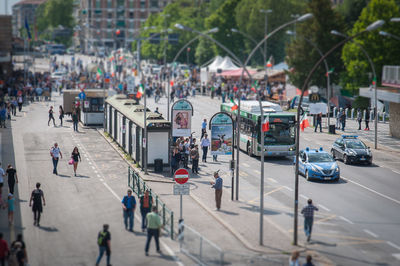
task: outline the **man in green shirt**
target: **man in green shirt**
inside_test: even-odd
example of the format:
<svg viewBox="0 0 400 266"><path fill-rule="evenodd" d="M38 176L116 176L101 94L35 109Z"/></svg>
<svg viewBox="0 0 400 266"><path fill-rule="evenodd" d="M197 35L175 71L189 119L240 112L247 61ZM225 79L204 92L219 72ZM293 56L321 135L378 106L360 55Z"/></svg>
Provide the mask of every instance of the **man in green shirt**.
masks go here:
<svg viewBox="0 0 400 266"><path fill-rule="evenodd" d="M145 249L145 253L148 257L148 253L150 242L153 236L154 236L156 244L156 248L158 253L162 253L161 252L159 245L159 236L160 230L162 226L161 220L158 214L157 208L158 207L154 206L152 208L152 212L151 212L146 215L147 225L147 239Z"/></svg>

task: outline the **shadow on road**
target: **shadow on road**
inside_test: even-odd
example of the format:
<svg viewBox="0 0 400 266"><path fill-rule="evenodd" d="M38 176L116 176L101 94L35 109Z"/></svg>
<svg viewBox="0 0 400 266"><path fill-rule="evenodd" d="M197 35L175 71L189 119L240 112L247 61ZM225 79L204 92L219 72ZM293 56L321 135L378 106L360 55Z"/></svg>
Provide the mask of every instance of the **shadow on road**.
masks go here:
<svg viewBox="0 0 400 266"><path fill-rule="evenodd" d="M58 232L58 229L55 227L49 227L43 226L39 226L38 228L44 231L51 232Z"/></svg>
<svg viewBox="0 0 400 266"><path fill-rule="evenodd" d="M66 178L70 178L72 177L68 175L58 174L59 177Z"/></svg>
<svg viewBox="0 0 400 266"><path fill-rule="evenodd" d="M230 215L236 215L234 216L240 215L238 213L224 210L222 210L220 208L219 212Z"/></svg>
<svg viewBox="0 0 400 266"><path fill-rule="evenodd" d="M258 206L252 205L247 206L249 207L239 207L242 209L249 211L255 212L259 212L259 210L260 210ZM280 212L278 212L270 210L264 208L264 214L267 215L278 215L282 213Z"/></svg>

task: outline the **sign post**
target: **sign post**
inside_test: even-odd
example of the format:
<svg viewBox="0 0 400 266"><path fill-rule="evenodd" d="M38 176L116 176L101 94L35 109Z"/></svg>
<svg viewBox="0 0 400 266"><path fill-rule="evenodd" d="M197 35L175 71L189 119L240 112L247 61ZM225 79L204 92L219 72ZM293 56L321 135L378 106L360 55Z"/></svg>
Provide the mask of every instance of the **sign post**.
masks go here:
<svg viewBox="0 0 400 266"><path fill-rule="evenodd" d="M181 168L177 170L176 169L174 176L174 178L177 184L174 184L174 195L180 195L180 220L184 221L183 220L182 197L182 195L189 195L190 188L189 184L186 184L189 178L189 173L186 169L182 168Z"/></svg>

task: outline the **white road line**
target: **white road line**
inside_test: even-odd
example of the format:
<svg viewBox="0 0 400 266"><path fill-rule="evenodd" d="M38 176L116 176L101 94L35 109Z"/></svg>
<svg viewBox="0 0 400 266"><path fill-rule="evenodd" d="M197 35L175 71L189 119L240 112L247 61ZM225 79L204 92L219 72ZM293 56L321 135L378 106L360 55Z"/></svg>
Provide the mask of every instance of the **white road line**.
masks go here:
<svg viewBox="0 0 400 266"><path fill-rule="evenodd" d="M240 164L246 167L250 167L250 165L246 163L242 163Z"/></svg>
<svg viewBox="0 0 400 266"><path fill-rule="evenodd" d="M400 246L397 245L389 241L386 242L386 243L394 248L398 249L399 250L400 250Z"/></svg>
<svg viewBox="0 0 400 266"><path fill-rule="evenodd" d="M283 187L292 192L295 191L293 189L287 186L283 186Z"/></svg>
<svg viewBox="0 0 400 266"><path fill-rule="evenodd" d="M88 164L91 165L93 164L89 161Z"/></svg>
<svg viewBox="0 0 400 266"><path fill-rule="evenodd" d="M120 201L121 201L121 199L111 188L107 183L103 182L102 182L105 187Z"/></svg>
<svg viewBox="0 0 400 266"><path fill-rule="evenodd" d="M366 229L363 230L363 231L368 234L376 238L378 238L378 235Z"/></svg>
<svg viewBox="0 0 400 266"><path fill-rule="evenodd" d="M93 171L95 168L93 165L92 167Z"/></svg>
<svg viewBox="0 0 400 266"><path fill-rule="evenodd" d="M323 205L319 204L318 205L318 206L326 211L330 211L330 209L329 209Z"/></svg>
<svg viewBox="0 0 400 266"><path fill-rule="evenodd" d="M258 170L256 170L254 169L253 171L258 174L260 174L262 173Z"/></svg>
<svg viewBox="0 0 400 266"><path fill-rule="evenodd" d="M393 172L400 175L400 172L395 170L391 169Z"/></svg>
<svg viewBox="0 0 400 266"><path fill-rule="evenodd" d="M340 219L344 221L345 221L350 224L355 224L353 222L346 218L342 216L339 216Z"/></svg>
<svg viewBox="0 0 400 266"><path fill-rule="evenodd" d="M310 198L305 196L306 195L300 194L300 198L301 197L304 199L308 200Z"/></svg>
<svg viewBox="0 0 400 266"><path fill-rule="evenodd" d="M400 260L400 253L396 253L391 255L393 256L397 259Z"/></svg>
<svg viewBox="0 0 400 266"><path fill-rule="evenodd" d="M361 184L344 177L341 178L347 181L357 185L367 190L380 196L396 203L400 205L400 201L388 196L376 191Z"/></svg>
<svg viewBox="0 0 400 266"><path fill-rule="evenodd" d="M100 181L104 181L104 179L100 178ZM100 177L99 174L98 177Z"/></svg>
<svg viewBox="0 0 400 266"><path fill-rule="evenodd" d="M96 170L93 171L97 174L99 172Z"/></svg>
<svg viewBox="0 0 400 266"><path fill-rule="evenodd" d="M278 181L272 178L267 178L268 180L274 183L278 183Z"/></svg>

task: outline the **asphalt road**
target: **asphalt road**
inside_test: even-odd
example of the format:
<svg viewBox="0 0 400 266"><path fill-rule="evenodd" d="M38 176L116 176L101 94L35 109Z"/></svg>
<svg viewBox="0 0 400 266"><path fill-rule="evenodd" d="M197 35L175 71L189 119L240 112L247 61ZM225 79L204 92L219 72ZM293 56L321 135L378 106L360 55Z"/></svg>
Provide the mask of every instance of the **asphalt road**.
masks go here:
<svg viewBox="0 0 400 266"><path fill-rule="evenodd" d="M312 198L315 205L319 207L313 231L313 237L311 243L307 244L302 228L303 218L299 215L299 243L305 245L308 249L317 250L339 265L398 265L400 261L400 216L398 215L400 207L400 197L399 190L400 166L392 163L398 161L397 154L380 151L373 151L374 157L374 162L372 166L366 166L348 165L338 162L341 172L342 179L339 183L325 182L308 182L300 175L299 190L299 211L305 205L308 198ZM291 158L267 158L265 164L265 213L291 240L293 233L294 177L294 169ZM240 200L255 205L259 205L260 158L251 158L241 151L240 156ZM192 119L192 129L199 138L202 118L210 119L213 114L219 111L219 103L217 99L212 100L208 97L197 96L189 99L194 107L194 115ZM336 137L325 134L316 133L308 129L305 133L301 133L300 147L318 148L322 146L326 150L330 150L331 145ZM162 98L156 106L153 97L146 102L153 111L157 105L166 118L167 109L166 98ZM221 168L227 172L227 163L217 165L207 164L207 170ZM228 156L219 156L222 161L229 161ZM265 242L269 241L266 235Z"/></svg>

